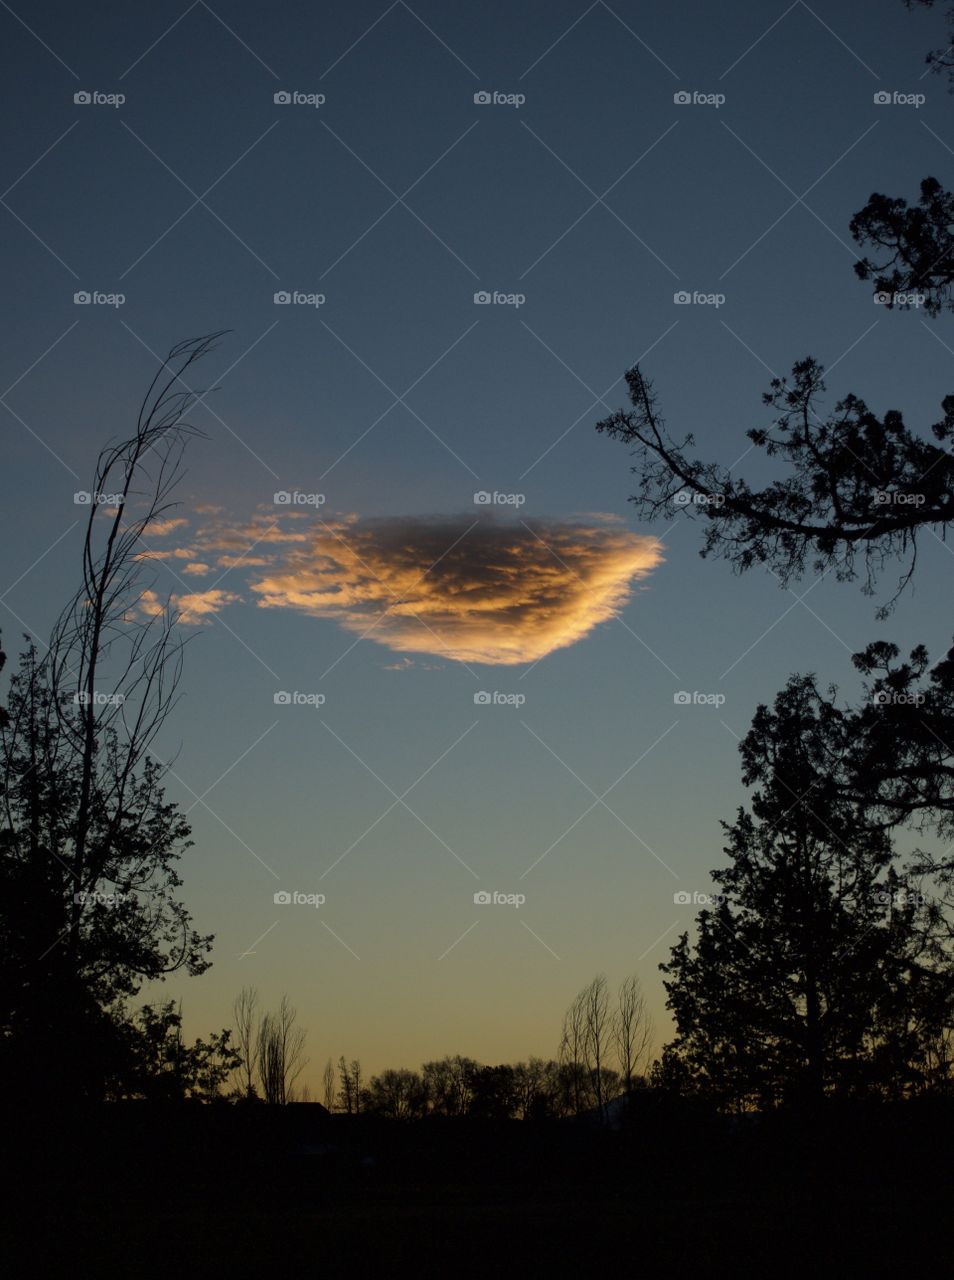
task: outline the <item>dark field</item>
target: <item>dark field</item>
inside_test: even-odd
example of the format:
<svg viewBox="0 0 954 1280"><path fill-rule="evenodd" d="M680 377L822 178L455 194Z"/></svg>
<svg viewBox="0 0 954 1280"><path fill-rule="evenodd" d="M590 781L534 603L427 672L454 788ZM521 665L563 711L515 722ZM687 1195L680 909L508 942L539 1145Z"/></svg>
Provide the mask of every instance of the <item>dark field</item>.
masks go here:
<svg viewBox="0 0 954 1280"><path fill-rule="evenodd" d="M777 1120L738 1131L710 1118L660 1115L628 1132L607 1133L571 1124L378 1123L310 1115L307 1107L245 1112L232 1108L182 1108L157 1115L135 1106L116 1106L78 1119L35 1121L31 1141L22 1116L12 1126L3 1244L14 1274L141 1275L444 1275L592 1274L612 1268L624 1275L905 1276L948 1273L951 1254L952 1197L951 1118L948 1108L906 1108L887 1114L853 1112L812 1122Z"/></svg>

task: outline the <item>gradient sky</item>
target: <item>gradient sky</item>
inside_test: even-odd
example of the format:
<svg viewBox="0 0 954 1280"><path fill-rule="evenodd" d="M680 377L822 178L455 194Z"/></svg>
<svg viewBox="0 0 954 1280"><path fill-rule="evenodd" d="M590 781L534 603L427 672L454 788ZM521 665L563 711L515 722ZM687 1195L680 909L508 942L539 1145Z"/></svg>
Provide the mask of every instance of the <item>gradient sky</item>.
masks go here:
<svg viewBox="0 0 954 1280"><path fill-rule="evenodd" d="M831 403L850 391L926 430L954 385L951 321L884 311L854 277L848 222L874 189L913 198L924 175L946 181L954 146L952 103L942 82L924 74L924 53L943 41L939 13L907 13L899 0L645 4L556 0L459 6L398 2L66 4L0 8L4 48L3 341L3 640L12 655L24 629L44 638L77 579L83 509L73 505L105 440L125 435L158 356L183 337L231 329L193 384L220 387L191 417L209 436L191 445L178 524L154 540L157 595L197 596L181 701L158 749L177 756L168 791L190 811L196 845L183 863L184 893L199 929L216 933L213 970L200 979L168 982L194 1035L228 1022L232 996L249 982L272 1004L286 990L308 1029L312 1092L327 1056L359 1056L369 1071L459 1051L490 1063L556 1052L562 1010L593 973L640 973L663 1040L669 1031L657 965L697 908L674 904L674 892L706 892L722 856L719 824L743 799L735 744L756 709L797 669L858 689L849 655L878 637L945 648L952 552L926 537L916 587L886 624L857 586L808 579L790 594L766 572L735 578L725 564L698 558L701 530L685 517L652 529L635 521L626 451L592 429L624 400L623 371L641 358L674 436L695 432L699 453L731 465L744 453L770 378L809 353L828 365ZM874 105L881 90L926 94L923 107ZM274 905L277 890L326 895L322 907ZM276 490L324 495L323 506L274 506ZM274 526L254 565L222 562ZM474 505L475 490L523 495L521 507ZM522 907L473 904L478 890L526 896ZM126 295L123 306L73 304L79 290ZM724 695L724 706L674 704L677 690ZM677 290L724 295L724 305L675 305ZM281 290L324 295L322 306L274 304ZM677 92L725 95L722 106L674 103ZM123 105L73 103L77 92L126 95ZM275 103L276 92L325 96L321 106ZM474 102L476 92L524 96L523 104ZM526 300L476 306L479 290ZM282 706L277 691L325 697ZM525 698L479 704L477 692Z"/></svg>

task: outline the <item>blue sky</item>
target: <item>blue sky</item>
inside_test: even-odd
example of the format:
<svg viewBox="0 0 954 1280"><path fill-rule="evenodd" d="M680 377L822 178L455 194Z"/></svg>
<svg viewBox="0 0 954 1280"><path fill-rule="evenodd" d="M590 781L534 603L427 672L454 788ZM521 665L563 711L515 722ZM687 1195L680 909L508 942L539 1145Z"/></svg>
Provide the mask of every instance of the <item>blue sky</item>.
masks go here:
<svg viewBox="0 0 954 1280"><path fill-rule="evenodd" d="M692 915L672 894L705 891L722 854L719 825L742 800L735 746L754 710L799 669L857 689L849 654L880 636L947 647L947 622L932 606L950 589L950 550L927 538L916 585L887 623L857 587L809 578L789 594L767 573L735 578L724 563L699 560L700 529L684 517L651 529L636 522L625 450L592 430L624 398L623 371L641 358L674 435L694 432L700 453L730 465L743 453L769 380L809 353L830 367L830 403L851 391L927 430L952 382L954 335L947 320L887 312L853 276L848 220L874 189L914 197L921 177L945 178L954 145L950 99L942 82L924 74L924 52L942 42L937 13L907 13L899 0L853 3L525 3L451 7L431 3L183 4L4 7L4 231L0 252L9 324L3 351L3 639L9 652L24 629L43 637L77 578L80 531L73 493L87 487L98 448L126 430L159 355L183 337L231 329L197 381L218 388L192 415L209 437L190 446L179 526L162 544L188 547L202 528L248 529L281 491L323 494L320 518L340 530L399 529L411 564L437 516L462 532L487 515L474 491L521 494L523 505L493 509L530 551L527 528L595 529L663 551L617 612L534 662L504 666L394 650L322 611L260 606L249 567L189 579L179 561L157 562L157 592L182 594L216 585L233 596L190 643L181 703L160 750L178 753L168 791L191 810L196 845L183 865L184 892L200 928L217 933L214 968L202 979L169 983L196 1034L225 1021L236 990L251 982L271 1001L287 990L308 1030L314 1080L327 1055L360 1056L371 1070L457 1051L491 1062L554 1052L563 1008L593 972L640 973L663 1038L668 1028L656 966ZM325 894L322 907L274 905L276 890ZM478 890L524 894L521 907L473 904ZM324 705L274 703L277 690L324 695ZM674 703L679 689L724 696L724 705ZM883 91L925 95L923 105L876 105ZM78 291L125 296L122 305L73 303ZM280 291L324 297L320 305L275 305ZM569 612L598 607L590 581ZM679 290L725 301L677 305ZM478 691L526 699L475 704ZM764 464L750 455L738 467L757 479ZM277 92L325 101L276 103ZM73 102L76 92L126 99ZM680 93L725 98L678 104ZM474 303L481 290L511 301Z"/></svg>

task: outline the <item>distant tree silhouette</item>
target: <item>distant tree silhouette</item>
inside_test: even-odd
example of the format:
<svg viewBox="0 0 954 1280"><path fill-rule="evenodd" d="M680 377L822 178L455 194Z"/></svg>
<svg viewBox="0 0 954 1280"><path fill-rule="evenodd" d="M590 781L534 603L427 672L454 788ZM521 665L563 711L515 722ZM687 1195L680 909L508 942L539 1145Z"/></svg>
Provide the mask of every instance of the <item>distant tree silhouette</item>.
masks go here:
<svg viewBox="0 0 954 1280"><path fill-rule="evenodd" d="M638 978L633 974L622 981L617 994L617 1004L612 1023L613 1036L623 1089L628 1092L632 1089L636 1078L641 1074L640 1067L649 1065L646 1060L652 1045L654 1028Z"/></svg>
<svg viewBox="0 0 954 1280"><path fill-rule="evenodd" d="M258 993L254 987L244 987L233 1003L233 1016L235 1035L235 1047L239 1060L235 1071L238 1096L251 1101L259 1097L255 1082L258 1070L260 1045L258 1007Z"/></svg>
<svg viewBox="0 0 954 1280"><path fill-rule="evenodd" d="M262 1095L265 1102L274 1105L283 1105L295 1100L295 1083L309 1060L304 1056L306 1031L297 1025L297 1012L289 1003L287 995L283 995L277 1013L264 1013L258 1024L256 1042L256 1056Z"/></svg>
<svg viewBox="0 0 954 1280"><path fill-rule="evenodd" d="M422 1069L423 1078L427 1089L430 1107L433 1114L449 1117L457 1117L467 1115L473 1105L475 1078L479 1065L472 1059L456 1055L425 1063Z"/></svg>
<svg viewBox="0 0 954 1280"><path fill-rule="evenodd" d="M322 1101L327 1111L332 1112L335 1107L336 1100L335 1077L334 1067L330 1056L325 1065L322 1077Z"/></svg>
<svg viewBox="0 0 954 1280"><path fill-rule="evenodd" d="M372 1077L365 1092L363 1109L370 1113L397 1120L420 1120L427 1114L427 1090L423 1078L419 1073L405 1069L387 1069L379 1075Z"/></svg>
<svg viewBox="0 0 954 1280"><path fill-rule="evenodd" d="M362 1111L363 1076L360 1062L356 1059L349 1064L343 1054L339 1059L338 1069L339 1077L339 1091L338 1095L339 1109L348 1115L357 1115Z"/></svg>
<svg viewBox="0 0 954 1280"><path fill-rule="evenodd" d="M698 915L695 943L684 933L661 968L678 1035L669 1049L669 1077L677 1062L694 1086L732 1109L784 1104L815 1105L831 1094L903 1095L929 1084L930 1053L954 1013L954 985L950 965L922 929L923 908L911 880L894 870L888 833L846 797L826 767L844 729L805 677L793 677L770 709L761 707L743 745L744 781L757 787L749 811L741 808L734 823L725 825L729 866L713 872L719 898Z"/></svg>
<svg viewBox="0 0 954 1280"><path fill-rule="evenodd" d="M568 1095L564 1108L576 1115L595 1108L602 1113L607 1102L618 1096L623 1076L611 1064L614 1054L629 1047L631 1072L635 1064L634 1049L643 1036L637 1023L639 1011L636 1004L627 1003L625 1013L629 1037L627 1041L620 1020L621 1008L613 1009L608 982L604 974L599 974L578 993L564 1017L559 1056L561 1082ZM621 999L627 987L625 983L620 993Z"/></svg>
<svg viewBox="0 0 954 1280"><path fill-rule="evenodd" d="M10 685L7 710L0 725L1 812L0 831L0 1050L20 1089L102 1096L118 1031L127 1036L126 1002L149 980L180 969L194 975L207 969L211 937L198 935L175 891L181 884L175 864L189 845L189 824L162 792L163 768L149 750L175 702L183 648L175 609L163 608L149 592L146 559L150 529L168 514L185 444L194 431L184 419L197 394L174 389L184 373L214 346L214 335L173 347L145 395L133 435L101 452L89 495L80 587L56 623L45 655L29 644Z"/></svg>

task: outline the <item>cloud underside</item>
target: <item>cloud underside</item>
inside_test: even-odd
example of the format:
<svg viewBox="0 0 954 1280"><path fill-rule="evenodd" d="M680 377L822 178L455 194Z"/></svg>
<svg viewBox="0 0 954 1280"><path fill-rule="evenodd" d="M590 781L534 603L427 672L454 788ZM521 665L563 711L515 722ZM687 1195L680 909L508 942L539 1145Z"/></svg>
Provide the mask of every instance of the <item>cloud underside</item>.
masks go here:
<svg viewBox="0 0 954 1280"><path fill-rule="evenodd" d="M265 572L253 573L248 583L261 608L289 610L338 622L344 629L400 653L427 654L468 663L512 665L536 661L554 651L576 643L628 602L634 585L660 562L663 550L656 539L632 534L614 523L541 521L507 524L486 517L359 519L321 523L301 542L302 525Z"/></svg>

